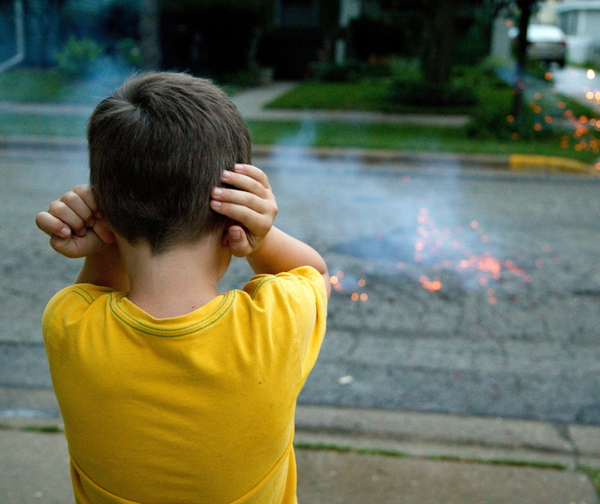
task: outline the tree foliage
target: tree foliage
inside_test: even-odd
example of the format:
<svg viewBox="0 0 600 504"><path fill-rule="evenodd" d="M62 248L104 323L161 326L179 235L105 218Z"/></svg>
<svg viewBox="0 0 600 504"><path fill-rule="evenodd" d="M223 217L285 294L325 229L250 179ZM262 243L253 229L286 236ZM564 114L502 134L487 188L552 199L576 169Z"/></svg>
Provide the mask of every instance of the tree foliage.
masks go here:
<svg viewBox="0 0 600 504"><path fill-rule="evenodd" d="M243 11L256 13L258 15L265 14L270 8L272 2L268 0L160 0L161 7L169 12L183 14L198 10L219 8L238 9Z"/></svg>

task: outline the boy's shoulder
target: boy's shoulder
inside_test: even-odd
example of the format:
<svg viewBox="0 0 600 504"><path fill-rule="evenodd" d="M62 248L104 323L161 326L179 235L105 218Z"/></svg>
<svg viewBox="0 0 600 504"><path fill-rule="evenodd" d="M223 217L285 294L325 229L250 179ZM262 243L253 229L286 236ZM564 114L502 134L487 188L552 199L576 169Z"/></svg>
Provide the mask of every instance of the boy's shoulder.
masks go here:
<svg viewBox="0 0 600 504"><path fill-rule="evenodd" d="M102 296L115 292L114 290L108 287L85 283L75 283L60 290L51 298L46 307L46 312L62 304L79 304L81 303L90 305L95 301Z"/></svg>
<svg viewBox="0 0 600 504"><path fill-rule="evenodd" d="M274 275L270 274L260 274L255 276L244 286L243 290L254 298L265 293L292 293L305 291L320 295L326 294L323 276L314 268L310 266L304 266Z"/></svg>

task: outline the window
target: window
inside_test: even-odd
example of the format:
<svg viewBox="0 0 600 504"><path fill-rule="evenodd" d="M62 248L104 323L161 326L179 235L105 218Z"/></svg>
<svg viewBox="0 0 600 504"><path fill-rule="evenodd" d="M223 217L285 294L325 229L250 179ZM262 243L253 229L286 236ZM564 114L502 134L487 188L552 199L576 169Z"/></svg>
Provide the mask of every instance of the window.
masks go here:
<svg viewBox="0 0 600 504"><path fill-rule="evenodd" d="M317 27L319 22L318 15L318 6L316 0L278 0L275 4L275 24L279 26L292 27Z"/></svg>

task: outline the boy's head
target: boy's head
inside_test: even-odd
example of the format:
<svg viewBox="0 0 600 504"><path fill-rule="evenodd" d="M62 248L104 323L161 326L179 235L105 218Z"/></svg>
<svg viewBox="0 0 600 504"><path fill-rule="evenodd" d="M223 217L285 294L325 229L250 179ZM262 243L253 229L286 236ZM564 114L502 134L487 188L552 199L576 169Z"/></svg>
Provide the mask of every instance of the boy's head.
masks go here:
<svg viewBox="0 0 600 504"><path fill-rule="evenodd" d="M226 94L208 80L177 73L149 73L129 80L98 105L90 119L88 130L90 161L90 181L101 209L114 230L130 242L147 241L155 253L176 244L198 240L207 234L224 229L229 221L209 208L211 187L221 185L221 173L226 169L233 169L234 163L249 163L251 146L249 130L243 118Z"/></svg>

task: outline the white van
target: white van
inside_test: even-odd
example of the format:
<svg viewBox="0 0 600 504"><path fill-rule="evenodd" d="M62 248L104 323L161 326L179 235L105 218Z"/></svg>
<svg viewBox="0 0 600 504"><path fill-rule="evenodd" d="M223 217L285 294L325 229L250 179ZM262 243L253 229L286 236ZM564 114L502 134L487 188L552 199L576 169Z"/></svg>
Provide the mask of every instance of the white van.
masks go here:
<svg viewBox="0 0 600 504"><path fill-rule="evenodd" d="M555 61L560 67L564 67L566 58L566 50L567 42L565 33L559 27L552 25L531 24L528 28L527 35L527 53L529 58L542 61L548 64ZM509 35L515 43L519 32L518 28L514 27L509 31Z"/></svg>

